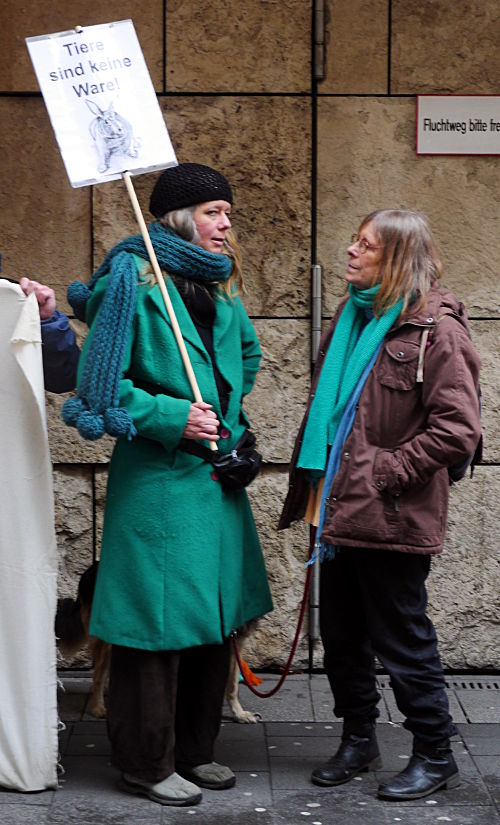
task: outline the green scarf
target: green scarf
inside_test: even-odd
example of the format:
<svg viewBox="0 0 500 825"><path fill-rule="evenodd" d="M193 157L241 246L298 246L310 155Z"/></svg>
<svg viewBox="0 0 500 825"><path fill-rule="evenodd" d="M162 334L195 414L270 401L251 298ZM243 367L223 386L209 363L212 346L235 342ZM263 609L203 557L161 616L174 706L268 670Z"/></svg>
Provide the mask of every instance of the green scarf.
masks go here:
<svg viewBox="0 0 500 825"><path fill-rule="evenodd" d="M401 299L379 317L373 316L366 325L366 310L370 310L380 285L362 291L349 284L350 296L338 320L320 375L316 391L307 420L297 466L324 473L328 446L332 444L347 403L371 357L400 314L403 304Z"/></svg>

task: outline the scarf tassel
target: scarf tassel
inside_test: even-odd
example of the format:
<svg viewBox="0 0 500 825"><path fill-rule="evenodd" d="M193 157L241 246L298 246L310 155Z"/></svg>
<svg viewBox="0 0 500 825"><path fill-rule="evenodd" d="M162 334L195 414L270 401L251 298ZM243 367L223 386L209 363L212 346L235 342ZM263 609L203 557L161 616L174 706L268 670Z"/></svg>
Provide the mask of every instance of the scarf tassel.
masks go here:
<svg viewBox="0 0 500 825"><path fill-rule="evenodd" d="M85 400L79 397L75 397L67 400L64 404L61 411L61 417L66 424L77 428L81 436L87 440L97 440L107 433L114 437L125 437L130 441L137 433L134 424L129 412L124 408L109 408L102 413L91 410Z"/></svg>

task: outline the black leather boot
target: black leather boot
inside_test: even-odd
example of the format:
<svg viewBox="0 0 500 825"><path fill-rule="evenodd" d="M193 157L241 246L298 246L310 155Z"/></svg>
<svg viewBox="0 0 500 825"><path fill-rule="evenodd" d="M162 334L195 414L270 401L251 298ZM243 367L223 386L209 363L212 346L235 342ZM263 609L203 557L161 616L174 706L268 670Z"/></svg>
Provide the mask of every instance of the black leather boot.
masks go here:
<svg viewBox="0 0 500 825"><path fill-rule="evenodd" d="M460 783L459 772L448 741L434 748L414 746L413 753L406 768L394 777L387 783L379 786L378 797L382 799L393 800L409 800L418 799L429 795L440 789L451 789L457 787Z"/></svg>
<svg viewBox="0 0 500 825"><path fill-rule="evenodd" d="M337 751L331 759L313 770L311 777L313 783L323 786L336 786L347 782L354 778L358 773L372 769L379 768L381 764L379 750L374 730L370 736L362 737L352 734L344 735Z"/></svg>

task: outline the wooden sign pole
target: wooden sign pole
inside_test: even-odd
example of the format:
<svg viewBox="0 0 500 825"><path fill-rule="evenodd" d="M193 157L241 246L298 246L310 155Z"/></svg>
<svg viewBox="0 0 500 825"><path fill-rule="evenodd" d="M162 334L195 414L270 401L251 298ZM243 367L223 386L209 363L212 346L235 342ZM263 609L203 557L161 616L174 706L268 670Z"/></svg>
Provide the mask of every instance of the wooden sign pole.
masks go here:
<svg viewBox="0 0 500 825"><path fill-rule="evenodd" d="M129 172L123 172L122 177L125 183L141 232L148 253L155 277L161 292L174 334L193 394L196 402L203 402L199 388L178 322L166 287L165 280L160 268L137 197ZM215 451L217 447L215 442L209 441L210 449Z"/></svg>

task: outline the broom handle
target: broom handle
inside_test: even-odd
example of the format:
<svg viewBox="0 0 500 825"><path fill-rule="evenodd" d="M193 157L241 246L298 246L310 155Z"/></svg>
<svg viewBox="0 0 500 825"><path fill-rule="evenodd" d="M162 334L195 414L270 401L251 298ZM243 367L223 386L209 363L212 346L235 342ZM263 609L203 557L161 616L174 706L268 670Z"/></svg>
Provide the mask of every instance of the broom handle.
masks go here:
<svg viewBox="0 0 500 825"><path fill-rule="evenodd" d="M129 172L123 172L122 176L135 213L154 273L157 282L161 292L174 334L193 394L196 402L203 402L199 388L185 344L165 282L164 277L159 266L158 262L137 197ZM210 450L216 451L217 447L215 441L209 441Z"/></svg>

